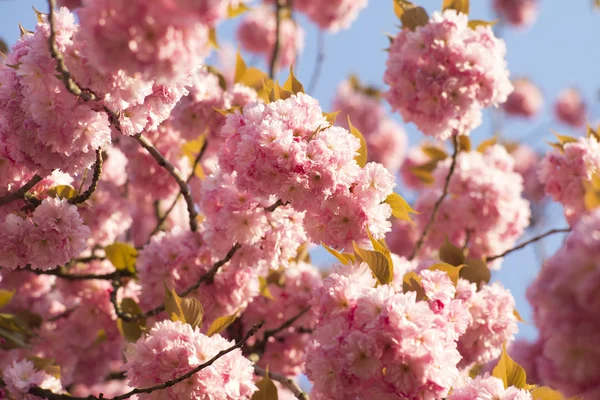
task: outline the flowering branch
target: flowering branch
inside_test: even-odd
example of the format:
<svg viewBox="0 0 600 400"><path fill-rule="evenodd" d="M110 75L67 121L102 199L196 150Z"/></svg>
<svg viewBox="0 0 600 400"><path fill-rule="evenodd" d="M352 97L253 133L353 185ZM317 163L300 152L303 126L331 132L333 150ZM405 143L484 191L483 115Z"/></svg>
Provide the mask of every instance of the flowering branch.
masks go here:
<svg viewBox="0 0 600 400"><path fill-rule="evenodd" d="M147 150L160 166L166 170L175 180L179 186L181 195L183 196L186 202L189 216L190 230L196 232L198 228L197 217L197 213L193 199L187 182L183 180L180 173L148 140L140 133L133 136L143 148Z"/></svg>
<svg viewBox="0 0 600 400"><path fill-rule="evenodd" d="M4 205L16 200L24 198L27 192L43 179L41 176L36 174L29 181L16 191L12 192L5 196L0 199L0 206Z"/></svg>
<svg viewBox="0 0 600 400"><path fill-rule="evenodd" d="M185 297L200 287L202 283L212 284L214 277L220 268L222 266L231 260L235 254L241 247L241 245L236 243L229 251L224 258L214 263L210 270L209 270L204 274L192 285L178 295L181 297ZM113 290L111 293L110 299L118 317L127 322L132 322L149 317L158 315L165 310L164 304L150 310L143 314L135 315L129 313L123 312L117 301L117 291L121 284L120 280L113 280Z"/></svg>
<svg viewBox="0 0 600 400"><path fill-rule="evenodd" d="M90 89L82 89L73 78L66 65L63 57L58 50L56 43L56 34L54 22L54 18L55 0L48 0L49 10L49 14L48 19L50 27L50 33L48 41L49 43L50 53L52 57L56 62L56 70L58 73L67 90L74 95L81 98L85 101L94 101L99 99Z"/></svg>
<svg viewBox="0 0 600 400"><path fill-rule="evenodd" d="M232 346L219 352L212 358L206 362L199 365L185 374L161 384L144 388L136 388L122 395L109 398L91 396L83 397L77 397L64 394L56 394L48 390L37 387L31 388L28 393L50 400L94 400L98 399L109 400L125 400L137 394L146 393L148 394L158 390L162 390L173 386L176 384L188 379L200 371L210 366L216 361L227 354L243 346L247 340L251 337L261 328L262 324L257 324L250 329L243 338Z"/></svg>
<svg viewBox="0 0 600 400"><path fill-rule="evenodd" d="M271 379L280 383L291 391L297 399L302 400L309 400L309 396L304 392L301 389L296 382L292 379L283 375L269 371L268 374ZM263 377L266 376L267 372L266 370L256 365L255 364L254 369L255 375Z"/></svg>
<svg viewBox="0 0 600 400"><path fill-rule="evenodd" d="M504 257L510 253L522 249L528 245L538 241L546 237L556 233L565 233L570 232L571 228L564 228L560 229L553 229L549 231L539 235L504 252L498 255L493 256L485 258L488 261L492 261Z"/></svg>
<svg viewBox="0 0 600 400"><path fill-rule="evenodd" d="M68 273L65 269L61 267L44 271L37 269L33 269L28 265L21 269L25 271L31 272L37 275L50 275L55 276L59 278L68 280L72 281L89 280L111 280L118 279L122 277L130 277L134 275L129 272L124 270L118 270L111 273L103 274L72 274Z"/></svg>
<svg viewBox="0 0 600 400"><path fill-rule="evenodd" d="M103 160L102 153L102 149L100 148L96 150L96 162L94 166L94 174L90 185L87 190L79 195L69 199L69 203L74 205L82 203L86 201L90 198L97 188L100 177L102 170Z"/></svg>
<svg viewBox="0 0 600 400"><path fill-rule="evenodd" d="M269 77L274 80L275 76L280 49L281 23L283 10L285 6L285 0L276 0L276 36L272 56L270 62Z"/></svg>
<svg viewBox="0 0 600 400"><path fill-rule="evenodd" d="M448 190L451 178L454 172L456 164L457 157L459 149L457 136L456 134L452 136L454 151L452 157L452 161L447 175L445 181L443 192L434 205L430 218L424 228L415 246L414 252L410 255L409 260L414 259L418 254L435 220L437 214L442 203L448 194Z"/></svg>
<svg viewBox="0 0 600 400"><path fill-rule="evenodd" d="M307 93L312 93L314 90L320 78L321 72L325 57L325 53L324 49L325 45L325 39L324 32L320 29L318 37L317 51L317 55L314 67L308 88Z"/></svg>

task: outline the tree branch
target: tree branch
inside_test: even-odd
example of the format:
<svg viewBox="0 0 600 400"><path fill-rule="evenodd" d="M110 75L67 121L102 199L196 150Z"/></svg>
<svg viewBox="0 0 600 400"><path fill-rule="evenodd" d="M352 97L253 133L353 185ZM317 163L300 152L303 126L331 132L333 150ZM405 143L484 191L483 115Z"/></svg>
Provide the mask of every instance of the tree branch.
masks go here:
<svg viewBox="0 0 600 400"><path fill-rule="evenodd" d="M276 35L275 42L270 62L269 75L270 79L275 79L280 50L281 23L282 17L282 13L285 6L285 0L276 0L276 12L275 10L276 18Z"/></svg>
<svg viewBox="0 0 600 400"><path fill-rule="evenodd" d="M43 179L41 176L36 174L30 180L17 190L8 194L0 199L0 206L4 205L16 200L23 199L28 191L32 189L36 185Z"/></svg>
<svg viewBox="0 0 600 400"><path fill-rule="evenodd" d="M510 249L498 255L487 257L485 261L492 261L497 259L502 258L511 253L518 250L522 249L528 245L538 241L546 237L556 233L565 233L570 232L571 228L564 228L560 229L553 229L549 231L534 237L533 238Z"/></svg>
<svg viewBox="0 0 600 400"><path fill-rule="evenodd" d="M202 283L212 284L214 277L220 268L222 266L231 260L235 254L241 247L241 245L236 243L229 251L224 258L214 263L212 267L204 274L192 285L178 295L181 297L185 297L200 287ZM117 290L122 286L119 280L113 280L113 290L111 293L111 301L118 317L127 322L132 322L149 317L158 315L165 310L164 304L148 311L143 314L137 315L123 312L117 301Z"/></svg>
<svg viewBox="0 0 600 400"><path fill-rule="evenodd" d="M309 396L304 392L294 380L283 375L269 371L268 374L271 379L280 383L291 391L297 399L302 400L309 400ZM267 371L264 369L254 364L254 371L255 375L263 377L266 375Z"/></svg>
<svg viewBox="0 0 600 400"><path fill-rule="evenodd" d="M45 271L31 268L29 264L21 270L26 271L33 273L37 275L48 275L55 276L59 278L72 281L91 280L111 280L118 279L122 277L129 277L133 276L130 272L123 270L118 270L111 273L103 274L72 274L68 273L65 269L60 267L55 269L50 269Z"/></svg>
<svg viewBox="0 0 600 400"><path fill-rule="evenodd" d="M442 195L438 199L434 205L430 218L424 228L416 244L412 254L410 255L409 260L414 259L418 254L434 222L440 207L447 195L450 181L455 169L457 157L459 150L458 142L458 138L455 133L452 137L454 149L452 160L448 173L446 177Z"/></svg>
<svg viewBox="0 0 600 400"><path fill-rule="evenodd" d="M180 191L186 202L189 216L190 229L194 232L198 230L197 215L194 202L187 182L183 180L180 173L146 138L139 133L133 136L143 148L147 150L160 166L166 170L176 181L180 189Z"/></svg>
<svg viewBox="0 0 600 400"><path fill-rule="evenodd" d="M100 148L96 150L96 162L94 166L94 172L93 176L92 181L88 189L79 195L69 199L69 203L74 205L82 203L86 201L90 198L97 188L100 177L102 170L103 160L102 149Z"/></svg>
<svg viewBox="0 0 600 400"><path fill-rule="evenodd" d="M219 352L213 357L205 363L199 365L188 372L174 379L170 380L158 385L142 388L136 388L124 394L110 398L98 397L94 396L80 397L71 396L66 394L56 394L51 391L37 387L31 388L28 393L50 400L94 400L98 399L111 400L125 400L137 394L146 393L148 394L158 390L163 390L188 379L200 371L210 366L220 358L233 351L242 347L248 339L256 333L262 325L258 324L252 327L246 334L243 339L236 343L232 346Z"/></svg>
<svg viewBox="0 0 600 400"><path fill-rule="evenodd" d="M269 330L265 331L264 335L262 340L256 342L251 351L260 355L264 354L268 342L271 337L273 337L284 330L290 327L299 319L312 308L308 306L303 309L297 314L291 318L282 323L279 327Z"/></svg>
<svg viewBox="0 0 600 400"><path fill-rule="evenodd" d="M325 58L325 37L324 31L320 30L318 35L317 50L317 55L313 71L310 80L307 93L312 93L316 87L320 77L322 68Z"/></svg>
<svg viewBox="0 0 600 400"><path fill-rule="evenodd" d="M272 205L265 208L265 211L270 212L271 212L275 211L278 207L288 205L286 204L290 204L287 202L285 203L280 199L273 204Z"/></svg>

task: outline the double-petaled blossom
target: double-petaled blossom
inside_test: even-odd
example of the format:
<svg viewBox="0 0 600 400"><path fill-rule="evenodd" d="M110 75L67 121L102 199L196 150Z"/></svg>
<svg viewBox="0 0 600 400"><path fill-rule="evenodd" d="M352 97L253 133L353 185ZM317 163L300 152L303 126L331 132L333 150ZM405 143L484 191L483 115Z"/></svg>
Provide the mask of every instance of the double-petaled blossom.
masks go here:
<svg viewBox="0 0 600 400"><path fill-rule="evenodd" d="M493 0L493 6L494 10L502 20L516 27L524 27L532 24L537 17L538 11L538 0Z"/></svg>
<svg viewBox="0 0 600 400"><path fill-rule="evenodd" d="M506 101L503 105L503 110L510 116L517 116L527 118L531 118L537 115L543 106L544 99L541 91L534 83L527 79L522 78L513 80L514 91L509 95Z"/></svg>
<svg viewBox="0 0 600 400"><path fill-rule="evenodd" d="M586 118L587 106L580 92L574 88L567 88L560 93L554 104L554 114L559 121L574 128L580 128L585 124Z"/></svg>

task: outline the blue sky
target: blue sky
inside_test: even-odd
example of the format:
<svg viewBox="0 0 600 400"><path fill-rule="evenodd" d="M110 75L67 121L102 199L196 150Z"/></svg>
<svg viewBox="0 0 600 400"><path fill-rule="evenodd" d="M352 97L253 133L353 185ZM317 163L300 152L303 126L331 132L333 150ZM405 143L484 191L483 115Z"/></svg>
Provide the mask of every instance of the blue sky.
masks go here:
<svg viewBox="0 0 600 400"><path fill-rule="evenodd" d="M535 132L535 142L529 139L528 143L543 151L550 147L543 142L551 138L550 128L560 132L569 133L569 129L553 121L551 111L552 101L561 89L568 86L575 86L583 92L590 106L589 121L597 121L600 117L600 54L597 43L600 33L600 14L592 10L591 0L574 1L541 1L539 18L533 26L525 30L502 29L508 48L507 58L511 76L527 76L541 87L546 98L544 112L534 121L505 121L505 136L516 139ZM349 29L325 38L326 54L320 81L313 94L328 109L338 83L353 72L366 82L383 87L382 79L387 54L382 50L389 45L385 33L396 34L398 22L392 10L392 0L370 0L369 5ZM535 276L540 267L534 251L531 247L506 257L502 270L494 275L511 289L517 301L518 310L529 323L520 325L520 336L534 337L535 333L525 295L526 286ZM31 5L42 11L47 11L47 2L40 0L0 0L0 36L11 44L19 38L18 22L28 29L34 29L35 17ZM297 71L300 80L307 84L310 79L316 55L317 29L301 16L300 21L307 34L305 47ZM490 6L492 0L476 0L471 2L471 18L490 20L495 19ZM233 38L236 20L224 23L218 30L219 42L226 42ZM472 133L472 142L477 143L492 133L488 113L482 126ZM560 207L552 207L546 229L565 226ZM549 256L562 242L562 234L545 239L543 244ZM441 7L441 0L418 0L414 2L424 7L431 13ZM411 125L405 125L412 145L424 137ZM324 265L331 260L318 250L314 258L317 264Z"/></svg>

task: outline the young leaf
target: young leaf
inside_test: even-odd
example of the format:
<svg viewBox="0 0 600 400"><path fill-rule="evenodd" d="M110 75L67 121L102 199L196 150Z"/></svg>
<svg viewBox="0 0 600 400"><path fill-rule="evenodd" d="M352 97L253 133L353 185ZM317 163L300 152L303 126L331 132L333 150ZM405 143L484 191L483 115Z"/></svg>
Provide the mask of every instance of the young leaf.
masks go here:
<svg viewBox="0 0 600 400"><path fill-rule="evenodd" d="M472 147L471 142L469 137L465 135L460 135L458 138L459 147L460 151L470 152Z"/></svg>
<svg viewBox="0 0 600 400"><path fill-rule="evenodd" d="M403 197L398 194L394 192L388 196L384 202L390 205L392 209L392 215L396 218L406 221L414 225L414 223L411 219L409 213L415 214L419 214L418 212L411 208L409 204L405 201Z"/></svg>
<svg viewBox="0 0 600 400"><path fill-rule="evenodd" d="M182 298L180 304L184 318L185 322L189 324L194 328L201 326L204 312L203 307L201 303L198 299L194 298Z"/></svg>
<svg viewBox="0 0 600 400"><path fill-rule="evenodd" d="M434 182L434 178L432 172L424 169L423 170L422 166L416 166L418 167L414 167L410 168L410 172L423 183L427 185L429 185L433 183Z"/></svg>
<svg viewBox="0 0 600 400"><path fill-rule="evenodd" d="M376 251L361 249L354 241L353 243L354 251L357 257L368 265L380 284L389 284L393 279L393 265L390 265L385 255Z"/></svg>
<svg viewBox="0 0 600 400"><path fill-rule="evenodd" d="M240 83L246 72L247 68L247 66L241 55L240 51L238 50L236 54L236 65L234 81L236 83Z"/></svg>
<svg viewBox="0 0 600 400"><path fill-rule="evenodd" d="M227 18L234 18L241 15L246 12L251 10L252 9L245 4L246 3L241 2L236 5L229 4L227 12Z"/></svg>
<svg viewBox="0 0 600 400"><path fill-rule="evenodd" d="M560 393L548 387L537 387L532 390L530 394L531 394L532 400L564 400L564 396Z"/></svg>
<svg viewBox="0 0 600 400"><path fill-rule="evenodd" d="M590 182L584 181L583 182L585 190L584 199L584 203L587 210L590 211L600 206L600 177L597 173L592 175Z"/></svg>
<svg viewBox="0 0 600 400"><path fill-rule="evenodd" d="M300 93L304 93L304 88L302 84L297 79L294 75L293 70L291 65L290 67L290 71L288 79L286 81L283 86L283 89L293 93L294 94Z"/></svg>
<svg viewBox="0 0 600 400"><path fill-rule="evenodd" d="M45 14L36 9L35 6L32 6L33 10L36 15L37 22L41 24L42 23L44 23L44 17L48 14Z"/></svg>
<svg viewBox="0 0 600 400"><path fill-rule="evenodd" d="M527 389L526 376L525 370L507 354L505 345L503 347L502 353L497 365L494 367L492 375L502 380L505 387L514 386L520 389Z"/></svg>
<svg viewBox="0 0 600 400"><path fill-rule="evenodd" d="M407 28L414 31L417 27L426 25L429 20L427 13L422 7L418 7L409 1L403 0L394 0L394 11L399 19L401 20L403 28Z"/></svg>
<svg viewBox="0 0 600 400"><path fill-rule="evenodd" d="M439 147L430 145L425 145L421 147L421 149L431 160L435 160L438 161L443 160L448 157L448 155L445 150Z"/></svg>
<svg viewBox="0 0 600 400"><path fill-rule="evenodd" d="M178 295L173 289L169 289L166 283L164 283L165 293L165 298L164 302L165 310L169 318L173 321L180 321L184 324L186 322L184 313L181 304L181 299Z"/></svg>
<svg viewBox="0 0 600 400"><path fill-rule="evenodd" d="M427 268L432 271L438 270L445 272L451 280L455 287L458 282L459 274L464 265L455 266L445 263L439 263Z"/></svg>
<svg viewBox="0 0 600 400"><path fill-rule="evenodd" d="M478 286L482 283L488 283L491 278L491 273L487 265L483 260L474 258L467 258L465 261L466 266L461 270L459 276L464 279L468 280L469 282L477 284Z"/></svg>
<svg viewBox="0 0 600 400"><path fill-rule="evenodd" d="M447 238L446 238L445 242L440 248L439 252L439 256L440 260L453 266L457 266L465 264L465 258L463 250L454 245L449 242Z"/></svg>
<svg viewBox="0 0 600 400"><path fill-rule="evenodd" d="M225 92L227 89L227 83L225 78L221 72L216 68L212 66L206 66L207 71L213 75L217 76L219 81L219 85Z"/></svg>
<svg viewBox="0 0 600 400"><path fill-rule="evenodd" d="M4 307L4 306L10 302L16 291L16 290L9 291L4 289L0 289L0 308Z"/></svg>
<svg viewBox="0 0 600 400"><path fill-rule="evenodd" d="M52 358L45 358L34 356L29 356L25 358L32 363L37 371L43 371L56 378L60 380L60 366L56 364L56 361Z"/></svg>
<svg viewBox="0 0 600 400"><path fill-rule="evenodd" d="M208 42L211 47L218 50L220 47L218 42L216 29L214 27L209 29Z"/></svg>
<svg viewBox="0 0 600 400"><path fill-rule="evenodd" d="M442 12L448 9L452 9L457 11L458 12L468 15L469 13L469 0L443 0L442 8Z"/></svg>
<svg viewBox="0 0 600 400"><path fill-rule="evenodd" d="M275 299L269 289L268 284L268 280L263 277L259 277L259 291L262 296L271 300L275 300Z"/></svg>
<svg viewBox="0 0 600 400"><path fill-rule="evenodd" d="M479 20L470 20L468 23L468 27L474 30L479 26L487 27L491 27L498 23L498 20L489 21Z"/></svg>
<svg viewBox="0 0 600 400"><path fill-rule="evenodd" d="M116 242L105 247L106 258L110 261L117 270L123 270L135 275L135 264L138 253L134 247L126 243Z"/></svg>
<svg viewBox="0 0 600 400"><path fill-rule="evenodd" d="M403 278L403 292L405 293L411 291L416 292L416 296L417 300L421 300L425 298L425 292L422 286L420 277L413 271L412 271L405 274Z"/></svg>
<svg viewBox="0 0 600 400"><path fill-rule="evenodd" d="M598 141L600 141L600 126L599 124L598 130L594 130L592 126L588 123L587 126L587 137L593 137Z"/></svg>
<svg viewBox="0 0 600 400"><path fill-rule="evenodd" d="M495 136L491 138L484 141L478 146L476 150L480 153L484 153L487 149L491 147L497 143L497 137Z"/></svg>
<svg viewBox="0 0 600 400"><path fill-rule="evenodd" d="M118 317L117 322L118 330L125 339L130 342L136 342L141 336L145 328L146 320L143 319L132 322L127 322L119 318ZM125 312L134 315L138 315L142 314L142 310L133 298L124 298L121 302L121 309Z"/></svg>
<svg viewBox="0 0 600 400"><path fill-rule="evenodd" d="M385 242L385 238L378 240L373 237L367 227L367 233L373 247L374 251L381 253L385 256L392 271L393 276L393 262L389 248Z"/></svg>
<svg viewBox="0 0 600 400"><path fill-rule="evenodd" d="M323 115L330 124L330 125L334 125L336 121L337 117L340 112L341 111L334 111L336 112L327 113L323 112Z"/></svg>
<svg viewBox="0 0 600 400"><path fill-rule="evenodd" d="M573 137L565 135L561 135L555 132L552 132L559 141L560 145L564 146L565 144L569 143L573 143L577 142L577 139Z"/></svg>
<svg viewBox="0 0 600 400"><path fill-rule="evenodd" d="M521 322L522 323L526 323L526 322L521 316L519 312L515 309L514 308L513 315L516 317L517 321Z"/></svg>
<svg viewBox="0 0 600 400"><path fill-rule="evenodd" d="M47 192L49 197L57 197L60 199L65 199L67 200L77 196L77 192L72 186L68 185L59 185L50 188Z"/></svg>
<svg viewBox="0 0 600 400"><path fill-rule="evenodd" d="M223 316L216 319L210 326L206 334L207 336L211 336L219 333L226 329L230 325L236 320L238 312L237 311L233 314L228 316Z"/></svg>
<svg viewBox="0 0 600 400"><path fill-rule="evenodd" d="M188 141L182 146L182 152L188 159L190 166L193 167L196 163L196 159L198 155L203 147L206 141L206 134L201 134L197 139ZM197 163L196 168L194 172L199 179L204 180L205 178L205 174L202 165L199 163ZM221 110L215 110L219 112ZM235 113L235 110L231 111ZM229 112L230 110L225 111Z"/></svg>
<svg viewBox="0 0 600 400"><path fill-rule="evenodd" d="M278 390L276 386L271 379L269 373L267 366L265 375L263 379L256 383L258 390L252 396L251 400L278 400Z"/></svg>
<svg viewBox="0 0 600 400"><path fill-rule="evenodd" d="M354 254L339 252L333 249L325 244L321 242L321 245L331 254L339 260L342 264L346 265L351 264L355 262L355 258Z"/></svg>
<svg viewBox="0 0 600 400"><path fill-rule="evenodd" d="M364 167L367 162L367 145L363 135L357 128L352 125L351 121L348 115L348 122L350 133L359 139L360 143L360 147L357 155L355 159L357 163L360 167Z"/></svg>

